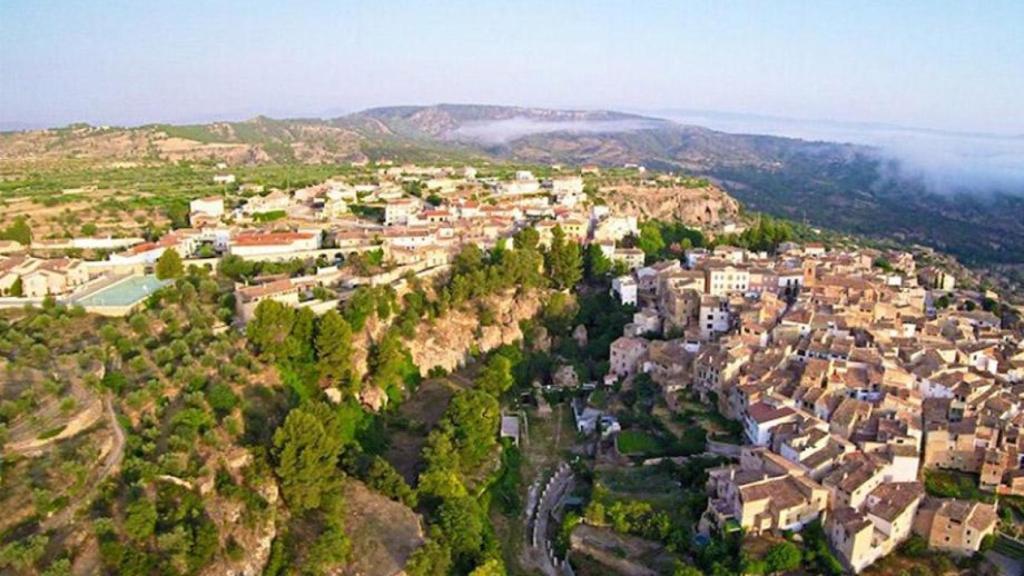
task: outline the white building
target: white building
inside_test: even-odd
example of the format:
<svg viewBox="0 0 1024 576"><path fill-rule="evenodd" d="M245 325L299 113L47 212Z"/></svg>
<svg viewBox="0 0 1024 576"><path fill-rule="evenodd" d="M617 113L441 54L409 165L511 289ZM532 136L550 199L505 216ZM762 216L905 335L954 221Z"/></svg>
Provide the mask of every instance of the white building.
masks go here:
<svg viewBox="0 0 1024 576"><path fill-rule="evenodd" d="M86 268L80 260L67 258L45 259L18 256L8 258L0 257L0 294L10 293L17 282L21 280L21 296L35 298L68 293L76 287L87 282L89 277Z"/></svg>
<svg viewBox="0 0 1024 576"><path fill-rule="evenodd" d="M219 220L224 216L225 210L223 197L215 196L196 199L190 202L190 222L200 219L213 220Z"/></svg>
<svg viewBox="0 0 1024 576"><path fill-rule="evenodd" d="M626 265L629 270L634 270L643 266L645 261L645 255L642 250L635 248L616 248L612 258L613 262L621 262Z"/></svg>
<svg viewBox="0 0 1024 576"><path fill-rule="evenodd" d="M744 429L749 441L758 446L767 446L771 440L771 430L777 426L796 419L797 413L793 408L786 406L775 406L762 401L750 406L744 419Z"/></svg>
<svg viewBox="0 0 1024 576"><path fill-rule="evenodd" d="M285 279L265 284L251 286L237 287L235 292L236 300L236 313L244 324L253 318L256 309L260 302L267 300L273 300L291 306L296 306L299 302L299 287L289 279Z"/></svg>
<svg viewBox="0 0 1024 576"><path fill-rule="evenodd" d="M583 178L578 177L571 177L557 178L552 181L552 193L555 198L557 203L566 207L573 207L584 202L586 197L583 191L584 187Z"/></svg>
<svg viewBox="0 0 1024 576"><path fill-rule="evenodd" d="M249 198L243 209L243 211L249 214L259 214L282 211L286 211L291 203L291 198L289 194L280 190L275 190L265 196L254 196Z"/></svg>
<svg viewBox="0 0 1024 576"><path fill-rule="evenodd" d="M718 297L705 295L701 299L699 314L700 332L703 340L710 340L719 334L727 333L731 327L731 314L728 300Z"/></svg>
<svg viewBox="0 0 1024 576"><path fill-rule="evenodd" d="M419 204L414 200L410 198L402 198L385 203L384 210L384 224L388 226L400 225L404 225L408 224L411 217L419 211Z"/></svg>
<svg viewBox="0 0 1024 576"><path fill-rule="evenodd" d="M153 265L167 249L173 249L183 258L188 258L194 253L198 245L200 235L192 231L177 231L166 234L156 242L145 243L135 246L124 252L109 255L109 261L121 265Z"/></svg>
<svg viewBox="0 0 1024 576"><path fill-rule="evenodd" d="M637 373L642 365L650 342L643 338L628 337L622 336L611 343L609 357L610 371L620 377L627 377Z"/></svg>
<svg viewBox="0 0 1024 576"><path fill-rule="evenodd" d="M639 236L639 230L636 216L609 216L595 223L592 234L594 241L603 242L618 242L629 236Z"/></svg>
<svg viewBox="0 0 1024 576"><path fill-rule="evenodd" d="M613 279L611 290L611 294L619 299L620 303L624 305L628 305L637 306L638 285L635 279L629 275L625 275Z"/></svg>
<svg viewBox="0 0 1024 576"><path fill-rule="evenodd" d="M750 275L748 270L729 265L725 265L715 262L708 264L705 270L706 278L706 286L709 294L717 296L732 293L745 293L749 290Z"/></svg>

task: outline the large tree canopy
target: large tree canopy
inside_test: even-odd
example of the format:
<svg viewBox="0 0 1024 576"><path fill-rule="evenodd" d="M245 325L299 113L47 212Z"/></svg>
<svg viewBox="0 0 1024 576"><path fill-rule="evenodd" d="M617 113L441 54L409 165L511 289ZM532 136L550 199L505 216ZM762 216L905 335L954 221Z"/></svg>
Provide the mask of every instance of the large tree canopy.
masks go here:
<svg viewBox="0 0 1024 576"><path fill-rule="evenodd" d="M333 488L337 472L337 461L343 438L337 429L334 414L328 406L321 404L311 404L291 411L283 424L274 434L274 452L277 462L276 472L281 482L283 494L291 509L297 512L318 508L325 493Z"/></svg>

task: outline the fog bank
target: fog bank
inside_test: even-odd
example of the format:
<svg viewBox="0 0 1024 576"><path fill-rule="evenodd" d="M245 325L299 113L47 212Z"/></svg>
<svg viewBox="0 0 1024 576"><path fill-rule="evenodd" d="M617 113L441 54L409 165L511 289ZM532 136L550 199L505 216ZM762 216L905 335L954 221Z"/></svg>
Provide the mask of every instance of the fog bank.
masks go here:
<svg viewBox="0 0 1024 576"><path fill-rule="evenodd" d="M1017 137L983 134L970 134L882 125L793 119L711 112L669 111L656 115L683 124L696 125L728 133L757 134L865 145L877 148L881 153L898 161L903 176L919 177L934 191L945 193L963 192L970 193L1001 192L1024 195L1024 136Z"/></svg>

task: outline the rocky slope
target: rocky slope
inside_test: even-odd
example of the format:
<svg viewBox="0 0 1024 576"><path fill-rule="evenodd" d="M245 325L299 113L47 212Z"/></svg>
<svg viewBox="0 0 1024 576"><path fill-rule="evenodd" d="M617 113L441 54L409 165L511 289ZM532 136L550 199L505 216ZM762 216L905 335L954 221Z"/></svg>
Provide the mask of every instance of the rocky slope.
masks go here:
<svg viewBox="0 0 1024 576"><path fill-rule="evenodd" d="M494 312L495 324L481 326L478 319L478 312L474 307L452 312L434 323L421 325L416 335L408 345L413 359L423 375L438 367L450 372L464 365L472 353L484 353L505 344L509 344L523 337L519 322L534 317L540 310L543 303L542 293L534 292L518 295L511 291L487 299L479 304L488 307Z"/></svg>
<svg viewBox="0 0 1024 576"><path fill-rule="evenodd" d="M740 203L716 186L710 186L698 188L634 186L636 185L621 185L603 186L600 190L600 195L615 213L634 215L640 220L655 219L665 221L677 221L690 226L703 227L717 224L738 214Z"/></svg>

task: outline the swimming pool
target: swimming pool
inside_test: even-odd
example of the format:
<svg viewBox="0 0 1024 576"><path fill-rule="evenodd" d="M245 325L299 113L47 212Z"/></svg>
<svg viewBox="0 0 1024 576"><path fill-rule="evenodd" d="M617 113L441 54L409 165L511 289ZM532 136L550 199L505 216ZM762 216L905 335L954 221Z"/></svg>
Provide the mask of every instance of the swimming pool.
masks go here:
<svg viewBox="0 0 1024 576"><path fill-rule="evenodd" d="M87 308L92 307L116 307L133 306L161 288L170 284L171 280L160 280L154 275L147 275L143 276L132 276L93 293L77 301L77 304Z"/></svg>

